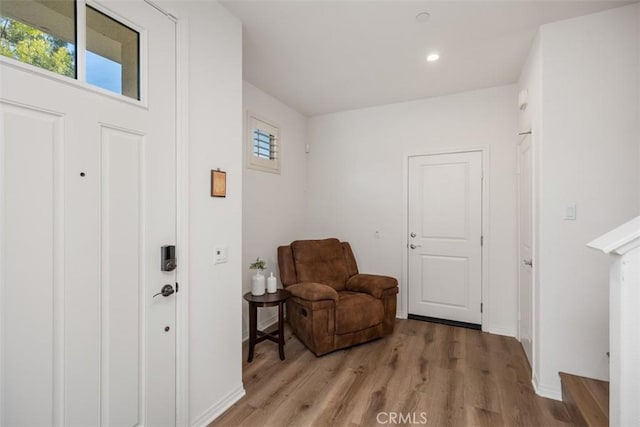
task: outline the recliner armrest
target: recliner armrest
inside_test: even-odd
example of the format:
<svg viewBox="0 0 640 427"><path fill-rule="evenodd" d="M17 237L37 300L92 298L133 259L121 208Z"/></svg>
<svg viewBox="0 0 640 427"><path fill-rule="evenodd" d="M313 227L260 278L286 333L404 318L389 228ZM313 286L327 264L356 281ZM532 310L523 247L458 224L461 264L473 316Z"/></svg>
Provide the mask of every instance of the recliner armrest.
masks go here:
<svg viewBox="0 0 640 427"><path fill-rule="evenodd" d="M336 304L338 301L338 294L335 289L327 285L314 282L303 282L288 286L285 289L290 292L293 296L310 301L333 300Z"/></svg>
<svg viewBox="0 0 640 427"><path fill-rule="evenodd" d="M397 292L398 283L396 279L392 277L386 276L366 274L357 274L347 279L346 286L347 290L357 292L367 293L374 297L379 299L386 290L396 288Z"/></svg>

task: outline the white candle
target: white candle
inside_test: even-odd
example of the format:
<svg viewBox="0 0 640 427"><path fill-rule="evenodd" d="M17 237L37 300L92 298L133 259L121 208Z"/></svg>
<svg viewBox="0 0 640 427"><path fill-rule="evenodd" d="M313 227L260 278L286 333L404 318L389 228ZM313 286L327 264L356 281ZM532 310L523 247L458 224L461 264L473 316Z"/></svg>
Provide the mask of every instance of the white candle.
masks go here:
<svg viewBox="0 0 640 427"><path fill-rule="evenodd" d="M267 292L270 293L274 293L277 291L277 287L276 276L275 278L272 271L267 279Z"/></svg>

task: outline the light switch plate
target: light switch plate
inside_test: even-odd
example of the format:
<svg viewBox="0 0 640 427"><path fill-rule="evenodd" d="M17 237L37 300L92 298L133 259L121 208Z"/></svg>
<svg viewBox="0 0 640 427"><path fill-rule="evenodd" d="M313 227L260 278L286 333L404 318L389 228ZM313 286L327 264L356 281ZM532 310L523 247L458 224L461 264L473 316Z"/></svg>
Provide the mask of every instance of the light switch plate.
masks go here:
<svg viewBox="0 0 640 427"><path fill-rule="evenodd" d="M565 208L564 216L564 220L576 220L576 213L577 215L576 208L577 210L575 202L570 204L568 204Z"/></svg>
<svg viewBox="0 0 640 427"><path fill-rule="evenodd" d="M215 264L226 263L228 260L228 248L226 247L216 247L215 250L215 254L214 258Z"/></svg>

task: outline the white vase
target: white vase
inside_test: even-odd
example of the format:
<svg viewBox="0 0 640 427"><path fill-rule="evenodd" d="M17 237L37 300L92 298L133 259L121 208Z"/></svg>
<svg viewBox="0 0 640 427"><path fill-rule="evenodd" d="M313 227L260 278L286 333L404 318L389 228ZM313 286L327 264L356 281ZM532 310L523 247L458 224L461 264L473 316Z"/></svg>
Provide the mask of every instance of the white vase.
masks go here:
<svg viewBox="0 0 640 427"><path fill-rule="evenodd" d="M264 295L266 287L265 284L265 276L259 271L254 275L252 277L252 286L251 291L252 295L257 296Z"/></svg>

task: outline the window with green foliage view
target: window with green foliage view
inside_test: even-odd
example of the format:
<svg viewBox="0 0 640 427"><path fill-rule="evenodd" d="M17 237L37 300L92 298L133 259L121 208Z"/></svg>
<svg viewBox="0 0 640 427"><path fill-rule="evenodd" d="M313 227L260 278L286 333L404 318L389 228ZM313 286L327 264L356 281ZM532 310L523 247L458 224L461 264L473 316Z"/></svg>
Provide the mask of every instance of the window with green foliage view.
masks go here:
<svg viewBox="0 0 640 427"><path fill-rule="evenodd" d="M73 1L58 0L54 1L35 1L29 2L23 1L1 0L0 5L0 54L59 74L75 78L76 74L75 43L75 5Z"/></svg>
<svg viewBox="0 0 640 427"><path fill-rule="evenodd" d="M136 100L140 100L140 33L110 16L98 6L93 7L78 0L0 0L0 55L56 73ZM78 73L78 55L84 66L84 72ZM77 28L78 13L80 22L84 22L84 28Z"/></svg>

